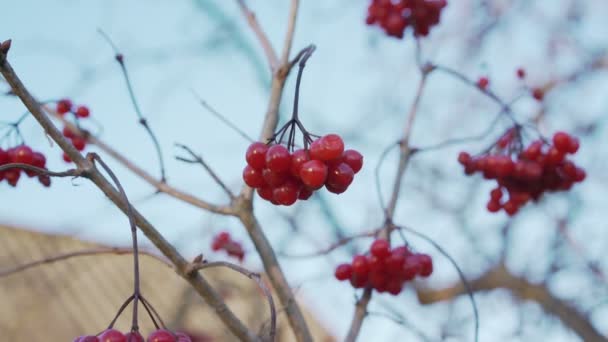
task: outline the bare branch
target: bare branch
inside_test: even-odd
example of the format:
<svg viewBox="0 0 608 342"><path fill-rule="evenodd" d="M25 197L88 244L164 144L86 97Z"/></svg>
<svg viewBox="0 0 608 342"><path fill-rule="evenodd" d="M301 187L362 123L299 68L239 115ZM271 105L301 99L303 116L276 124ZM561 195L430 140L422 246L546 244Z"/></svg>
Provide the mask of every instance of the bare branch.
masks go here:
<svg viewBox="0 0 608 342"><path fill-rule="evenodd" d="M198 155L188 147L185 145L180 144L176 144L176 146L181 148L187 152L193 159L189 159L177 156L176 159L184 162L191 163L196 163L201 165L209 174L214 180L224 191L230 198L232 200L236 197L232 192L227 186L215 172L204 160L200 155Z"/></svg>
<svg viewBox="0 0 608 342"><path fill-rule="evenodd" d="M0 270L0 278L7 276L35 267L45 264L49 264L77 257L86 256L92 256L105 254L124 255L134 253L132 248L117 248L101 248L89 249L65 253L47 257L10 268L4 270ZM169 267L173 268L173 265L165 258L154 253L146 251L139 251L139 253L149 256L163 263Z"/></svg>
<svg viewBox="0 0 608 342"><path fill-rule="evenodd" d="M273 73L277 70L279 63L278 58L267 36L264 32L256 18L255 13L248 8L244 0L236 0L244 16L245 16L250 27L256 36L266 56L271 72Z"/></svg>
<svg viewBox="0 0 608 342"><path fill-rule="evenodd" d="M571 329L585 341L608 341L607 337L602 335L588 320L585 316L574 307L562 300L554 296L544 284L537 284L531 283L525 278L517 276L512 273L502 264L498 264L479 277L469 282L472 291L476 292L489 291L499 289L507 290L514 296L522 300L527 300L536 302L548 313L553 315L561 320L563 324ZM459 296L468 293L465 287L461 282L441 289L418 289L417 293L420 303L425 304L431 304L443 301L452 300Z"/></svg>
<svg viewBox="0 0 608 342"><path fill-rule="evenodd" d="M219 267L226 267L237 272L242 274L255 281L264 293L268 301L270 310L270 333L269 331L270 341L275 341L276 335L276 324L277 316L276 309L272 295L272 294L262 279L259 273L252 272L238 265L227 262L220 261L214 262L198 261L190 264L186 269L187 274L210 268Z"/></svg>

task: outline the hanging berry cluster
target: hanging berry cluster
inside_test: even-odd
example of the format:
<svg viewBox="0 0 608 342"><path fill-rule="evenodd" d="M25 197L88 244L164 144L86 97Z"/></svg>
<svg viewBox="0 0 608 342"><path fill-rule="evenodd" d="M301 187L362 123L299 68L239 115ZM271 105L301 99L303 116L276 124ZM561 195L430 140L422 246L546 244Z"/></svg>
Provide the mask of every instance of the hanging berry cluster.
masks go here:
<svg viewBox="0 0 608 342"><path fill-rule="evenodd" d="M233 240L228 232L221 232L215 236L212 242L212 250L214 251L225 250L229 256L232 256L236 258L241 262L244 260L245 253L241 244Z"/></svg>
<svg viewBox="0 0 608 342"><path fill-rule="evenodd" d="M108 329L96 336L91 335L78 337L72 342L144 342L144 339L139 332L130 332L125 334L115 329ZM192 342L192 339L187 334L180 332L174 333L165 329L158 329L149 335L146 342Z"/></svg>
<svg viewBox="0 0 608 342"><path fill-rule="evenodd" d="M287 146L279 144L268 145L258 142L251 144L246 153L247 165L243 171L243 179L248 186L256 189L260 197L276 205L293 205L298 199L307 200L315 191L324 187L332 193L339 194L347 190L353 180L356 173L363 167L363 156L355 150L344 150L344 143L340 136L333 134L329 134L313 141L309 149L299 149L290 154Z"/></svg>
<svg viewBox="0 0 608 342"><path fill-rule="evenodd" d="M461 152L458 157L458 161L463 165L467 175L471 175L477 172L483 173L484 178L496 180L498 186L490 192L490 199L486 206L489 212L497 212L503 209L507 214L512 216L524 205L531 200L536 201L546 192L565 191L570 189L574 183L583 181L586 176L586 172L565 156L569 154L575 154L579 148L579 140L564 132L558 132L554 134L551 144L542 140L535 140L523 150L518 129L514 128L509 130L501 137L490 151L474 158L468 152ZM505 192L510 197L505 201L503 197Z"/></svg>
<svg viewBox="0 0 608 342"><path fill-rule="evenodd" d="M24 144L10 148L6 151L0 148L0 166L11 163L20 163L29 165L44 169L46 169L46 158L42 153L33 151L29 146ZM22 173L25 173L29 177L37 176L40 183L49 188L52 179L47 175L38 175L35 171L27 170L23 170L19 168L11 168L11 169L0 171L0 182L5 179L11 186L15 187L20 179Z"/></svg>
<svg viewBox="0 0 608 342"><path fill-rule="evenodd" d="M343 281L349 280L351 284L354 288L361 288L370 287L381 293L387 292L393 295L398 295L402 290L405 283L414 279L416 276L427 277L431 275L433 271L433 265L431 257L425 254L414 253L405 246L401 246L391 249L388 241L383 239L376 239L371 246L369 255L356 255L350 264L345 263L338 266L335 271L335 276L338 280Z"/></svg>
<svg viewBox="0 0 608 342"><path fill-rule="evenodd" d="M315 191L324 187L329 191L336 194L344 193L350 185L356 173L363 167L363 156L355 150L345 150L343 139L338 134L328 134L322 137L310 134L299 119L298 114L299 89L303 70L307 60L315 49L314 45L310 45L300 56L298 75L296 85L292 118L276 132L267 144L260 142L254 142L248 148L245 155L247 164L243 171L243 179L247 185L255 189L260 197L276 205L293 205L298 199L306 201ZM295 138L298 130L303 136L303 149L295 149ZM283 138L288 134L287 143L283 145Z"/></svg>
<svg viewBox="0 0 608 342"><path fill-rule="evenodd" d="M57 102L56 107L56 112L61 115L65 115L68 113L72 113L77 123L79 119L89 118L90 114L88 107L82 105L74 107L72 101L69 99L62 99ZM63 135L68 139L70 139L74 147L79 151L83 151L86 147L87 142L85 137L76 134L66 126L63 129ZM67 154L63 152L63 160L68 163L72 161Z"/></svg>
<svg viewBox="0 0 608 342"><path fill-rule="evenodd" d="M411 26L416 37L428 35L431 27L439 23L441 11L447 4L447 0L373 0L368 8L368 15L366 21L367 25L378 25L385 31L387 35L399 38L403 38L405 29L409 26Z"/></svg>

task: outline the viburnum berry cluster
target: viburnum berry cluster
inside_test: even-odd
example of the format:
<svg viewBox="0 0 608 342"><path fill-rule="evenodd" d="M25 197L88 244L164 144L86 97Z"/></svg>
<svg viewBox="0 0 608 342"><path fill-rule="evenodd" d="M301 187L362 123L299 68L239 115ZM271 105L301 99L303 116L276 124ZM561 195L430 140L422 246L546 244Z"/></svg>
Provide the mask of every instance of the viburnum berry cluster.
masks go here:
<svg viewBox="0 0 608 342"><path fill-rule="evenodd" d="M579 148L579 140L564 132L558 132L553 135L552 144L543 140L534 140L523 150L518 128L511 128L496 143L490 151L482 155L473 157L468 152L460 152L458 160L464 167L466 175L471 175L479 171L487 179L496 180L497 186L490 193L490 199L486 206L489 212L497 212L502 209L510 216L514 215L520 208L531 200L536 201L546 192L565 191L570 189L574 183L581 182L586 178L586 172L566 157L575 154ZM504 199L504 193L508 194L508 199Z"/></svg>
<svg viewBox="0 0 608 342"><path fill-rule="evenodd" d="M355 174L361 170L363 163L363 156L355 150L344 150L344 142L338 134L329 134L312 141L309 149L298 149L290 153L288 146L277 144L268 145L260 142L256 142L250 145L245 156L247 164L243 171L243 179L248 186L256 189L260 197L276 205L293 205L298 199L306 201L315 191L324 187L332 193L339 194L347 190L354 178Z"/></svg>
<svg viewBox="0 0 608 342"><path fill-rule="evenodd" d="M332 193L339 194L347 190L353 180L355 175L363 166L363 156L355 150L345 150L343 138L336 134L328 134L322 137L313 135L307 131L298 116L299 89L303 70L306 62L316 48L312 44L299 55L299 67L295 90L294 104L292 118L276 132L267 143L255 142L248 147L245 156L247 164L243 171L243 179L247 185L255 189L260 197L276 205L293 205L298 199L306 201L315 191L324 187ZM303 136L303 149L295 149L295 138L298 130ZM286 133L288 135L286 144L282 143Z"/></svg>
<svg viewBox="0 0 608 342"><path fill-rule="evenodd" d="M129 332L124 334L118 330L114 329L108 329L96 336L88 335L90 336L82 336L75 338L73 342L144 342L144 339L139 332ZM192 339L186 334L182 332L178 332L174 333L165 329L158 329L150 334L145 342L192 342Z"/></svg>
<svg viewBox="0 0 608 342"><path fill-rule="evenodd" d="M12 163L20 163L29 165L44 169L46 169L46 158L42 153L32 150L32 148L24 144L7 149L6 151L0 148L0 166ZM15 187L20 179L22 173L25 173L29 177L37 176L40 183L49 188L51 181L49 175L40 174L31 170L23 170L19 168L11 168L11 169L0 171L0 182L5 179L11 186Z"/></svg>
<svg viewBox="0 0 608 342"><path fill-rule="evenodd" d="M57 102L56 107L56 112L61 115L65 115L68 113L72 113L76 121L77 120L87 118L90 116L90 111L88 107L83 105L74 106L70 99L62 99ZM63 131L63 135L68 139L70 139L74 147L79 151L83 151L86 147L87 142L85 137L78 135L66 126L64 126ZM63 160L68 163L72 161L64 151L63 156Z"/></svg>
<svg viewBox="0 0 608 342"><path fill-rule="evenodd" d="M212 242L212 251L226 250L227 254L236 258L241 262L244 260L245 253L241 244L233 240L228 232L221 232L215 236Z"/></svg>
<svg viewBox="0 0 608 342"><path fill-rule="evenodd" d="M398 295L402 290L405 283L414 279L416 276L427 277L431 275L433 271L433 265L432 258L426 254L414 253L406 246L401 246L391 249L389 242L384 239L377 239L372 244L370 248L369 255L355 255L351 263L339 264L335 270L335 276L338 280L343 281L349 280L351 284L355 289L360 288L370 287L381 293L387 292L393 295Z"/></svg>
<svg viewBox="0 0 608 342"><path fill-rule="evenodd" d="M367 25L378 25L385 31L387 35L399 38L403 38L405 30L408 26L411 26L416 37L428 35L431 27L439 23L441 11L447 6L447 0L373 0L368 8L368 14L366 20Z"/></svg>

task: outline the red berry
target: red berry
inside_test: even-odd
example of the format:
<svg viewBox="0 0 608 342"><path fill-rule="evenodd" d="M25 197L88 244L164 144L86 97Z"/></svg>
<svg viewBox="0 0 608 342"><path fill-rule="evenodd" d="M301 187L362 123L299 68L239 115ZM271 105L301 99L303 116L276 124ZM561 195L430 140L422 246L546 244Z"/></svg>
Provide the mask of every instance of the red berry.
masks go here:
<svg viewBox="0 0 608 342"><path fill-rule="evenodd" d="M288 178L289 178L287 173L281 172L275 172L269 169L266 168L262 170L262 176L264 180L268 185L272 187L276 187L280 186L286 182Z"/></svg>
<svg viewBox="0 0 608 342"><path fill-rule="evenodd" d="M298 197L298 199L302 200L306 200L310 198L312 196L313 192L314 191L305 187L302 187L300 190Z"/></svg>
<svg viewBox="0 0 608 342"><path fill-rule="evenodd" d="M573 137L571 137L571 140L569 148L567 151L567 152L571 154L575 154L578 150L580 146L579 140L577 138Z"/></svg>
<svg viewBox="0 0 608 342"><path fill-rule="evenodd" d="M79 336L81 337L77 337L73 342L99 342L99 339L95 336Z"/></svg>
<svg viewBox="0 0 608 342"><path fill-rule="evenodd" d="M31 164L33 166L41 168L45 168L46 162L46 158L42 153L38 152L34 152ZM25 173L30 177L32 177L38 174L37 172L29 170L25 170Z"/></svg>
<svg viewBox="0 0 608 342"><path fill-rule="evenodd" d="M494 212L498 212L501 208L499 201L495 200L491 200L487 203L486 207L488 211L494 213Z"/></svg>
<svg viewBox="0 0 608 342"><path fill-rule="evenodd" d="M350 149L344 151L342 157L342 161L350 166L354 173L358 173L361 169L363 165L363 157L359 152L355 150Z"/></svg>
<svg viewBox="0 0 608 342"><path fill-rule="evenodd" d="M85 118L89 117L90 113L88 107L84 106L78 106L75 112L76 116L80 118Z"/></svg>
<svg viewBox="0 0 608 342"><path fill-rule="evenodd" d="M542 101L544 98L544 90L540 88L536 88L532 89L532 94L533 98L537 100L538 101Z"/></svg>
<svg viewBox="0 0 608 342"><path fill-rule="evenodd" d="M466 152L460 152L458 156L458 162L461 164L465 166L471 162L472 158L470 154Z"/></svg>
<svg viewBox="0 0 608 342"><path fill-rule="evenodd" d="M577 182L582 182L586 177L586 172L581 168L576 168L576 173L574 179Z"/></svg>
<svg viewBox="0 0 608 342"><path fill-rule="evenodd" d="M63 115L64 114L71 111L72 105L72 104L71 100L67 99L61 99L61 100L57 102L56 110L58 113Z"/></svg>
<svg viewBox="0 0 608 342"><path fill-rule="evenodd" d="M266 154L269 148L266 144L259 142L253 142L248 148L246 152L246 160L249 165L254 168L260 170L265 167L266 163Z"/></svg>
<svg viewBox="0 0 608 342"><path fill-rule="evenodd" d="M352 270L354 275L365 276L366 276L369 271L369 267L368 262L366 257L362 255L357 255L353 258L352 265Z"/></svg>
<svg viewBox="0 0 608 342"><path fill-rule="evenodd" d="M51 180L50 176L46 175L39 175L38 178L39 181L43 186L48 187L51 185Z"/></svg>
<svg viewBox="0 0 608 342"><path fill-rule="evenodd" d="M318 160L311 160L306 162L301 166L299 175L303 183L307 186L312 189L317 189L321 188L324 184L327 178L328 172L328 168L322 161Z"/></svg>
<svg viewBox="0 0 608 342"><path fill-rule="evenodd" d="M99 341L102 342L127 342L126 339L125 335L120 332L120 331L113 329L109 329L102 332L99 336Z"/></svg>
<svg viewBox="0 0 608 342"><path fill-rule="evenodd" d="M66 126L65 125L62 131L62 132L64 136L65 137L69 139L70 139L76 136L76 134Z"/></svg>
<svg viewBox="0 0 608 342"><path fill-rule="evenodd" d="M352 182L354 177L354 173L352 169L347 163L341 163L336 166L329 169L327 179L325 183L335 188L347 188Z"/></svg>
<svg viewBox="0 0 608 342"><path fill-rule="evenodd" d="M516 73L518 78L520 79L524 79L526 75L525 69L524 69L520 67L520 68L517 69Z"/></svg>
<svg viewBox="0 0 608 342"><path fill-rule="evenodd" d="M391 252L390 251L390 245L388 241L384 239L376 239L372 244L370 248L370 253L380 259L383 259L389 256Z"/></svg>
<svg viewBox="0 0 608 342"><path fill-rule="evenodd" d="M164 329L159 329L148 336L147 341L148 342L176 342L177 338L169 331Z"/></svg>
<svg viewBox="0 0 608 342"><path fill-rule="evenodd" d="M224 244L230 241L231 239L230 233L226 232L220 232L215 238L215 240L223 244Z"/></svg>
<svg viewBox="0 0 608 342"><path fill-rule="evenodd" d="M257 188L256 190L259 196L264 199L268 201L272 201L273 199L273 188L269 186L265 186L267 187Z"/></svg>
<svg viewBox="0 0 608 342"><path fill-rule="evenodd" d="M250 166L251 165L246 165L246 167L244 168L242 176L245 183L250 187L255 188L259 188L267 185L265 181L261 171Z"/></svg>
<svg viewBox="0 0 608 342"><path fill-rule="evenodd" d="M21 173L20 169L19 169L11 168L13 169L5 170L4 173L4 178L11 186L15 187L20 179Z"/></svg>
<svg viewBox="0 0 608 342"><path fill-rule="evenodd" d="M353 287L357 289L358 288L362 288L366 286L368 281L367 274L357 274L353 273L352 277L350 278L350 282Z"/></svg>
<svg viewBox="0 0 608 342"><path fill-rule="evenodd" d="M74 136L76 137L71 138L72 143L75 148L79 151L83 151L85 149L86 145L86 140L83 138L79 136Z"/></svg>
<svg viewBox="0 0 608 342"><path fill-rule="evenodd" d="M294 204L297 200L299 193L300 185L294 180L290 179L280 186L275 188L273 191L273 199L280 204L288 206Z"/></svg>
<svg viewBox="0 0 608 342"><path fill-rule="evenodd" d="M314 141L313 142L310 147L310 158L323 161L327 161L335 159L341 157L344 150L344 143L342 139L339 135L335 134L328 134Z"/></svg>
<svg viewBox="0 0 608 342"><path fill-rule="evenodd" d="M477 82L477 86L481 89L484 90L488 87L489 83L489 79L486 77L480 77Z"/></svg>
<svg viewBox="0 0 608 342"><path fill-rule="evenodd" d="M425 254L416 254L415 256L420 266L419 276L426 277L430 276L433 271L433 266L432 259L429 255Z"/></svg>
<svg viewBox="0 0 608 342"><path fill-rule="evenodd" d="M571 141L571 137L568 133L562 132L560 131L555 133L552 140L554 145L556 149L563 153L567 153L570 149Z"/></svg>
<svg viewBox="0 0 608 342"><path fill-rule="evenodd" d="M130 332L126 334L125 333L126 342L144 342L144 339L139 332Z"/></svg>
<svg viewBox="0 0 608 342"><path fill-rule="evenodd" d="M403 265L403 269L402 272L404 280L408 281L413 279L414 277L420 273L421 266L419 262L417 257L415 255L411 255L406 257Z"/></svg>
<svg viewBox="0 0 608 342"><path fill-rule="evenodd" d="M70 157L64 152L62 155L63 160L67 163L71 163L72 161Z"/></svg>
<svg viewBox="0 0 608 342"><path fill-rule="evenodd" d="M405 260L406 256L405 254L398 253L394 253L394 251L393 251L390 256L386 258L385 262L386 266L386 269L390 274L397 275L401 274Z"/></svg>
<svg viewBox="0 0 608 342"><path fill-rule="evenodd" d="M337 280L343 281L351 278L353 272L352 271L352 266L349 264L342 264L338 266L337 267L335 271L335 276Z"/></svg>
<svg viewBox="0 0 608 342"><path fill-rule="evenodd" d="M513 216L518 211L519 207L516 203L515 201L510 200L506 202L505 202L503 206L503 207L505 211L509 216Z"/></svg>
<svg viewBox="0 0 608 342"><path fill-rule="evenodd" d="M328 191L335 194L340 194L346 191L347 189L347 187L339 187L329 184L326 183L325 186Z"/></svg>
<svg viewBox="0 0 608 342"><path fill-rule="evenodd" d="M272 145L268 150L266 154L266 167L270 170L274 172L284 172L289 170L291 165L291 157L289 152L285 146L281 145Z"/></svg>
<svg viewBox="0 0 608 342"><path fill-rule="evenodd" d="M29 146L25 145L21 145L9 150L9 154L12 163L17 163L30 164L31 166L33 159L33 151Z"/></svg>
<svg viewBox="0 0 608 342"><path fill-rule="evenodd" d="M303 164L310 160L309 156L307 151L300 149L298 149L292 153L291 160L290 172L293 177L299 178L300 176L300 171Z"/></svg>
<svg viewBox="0 0 608 342"><path fill-rule="evenodd" d="M192 340L190 336L185 333L181 332L176 332L175 335L177 338L177 342L192 342Z"/></svg>
<svg viewBox="0 0 608 342"><path fill-rule="evenodd" d="M387 292L388 292L393 295L397 295L401 293L403 287L403 283L399 281L395 280L391 280L386 284Z"/></svg>

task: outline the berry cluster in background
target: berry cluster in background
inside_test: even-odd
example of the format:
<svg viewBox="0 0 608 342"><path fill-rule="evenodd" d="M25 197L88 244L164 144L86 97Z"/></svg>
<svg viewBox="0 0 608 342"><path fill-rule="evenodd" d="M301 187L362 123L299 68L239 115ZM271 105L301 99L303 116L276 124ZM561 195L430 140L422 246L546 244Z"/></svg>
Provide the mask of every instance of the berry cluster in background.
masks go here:
<svg viewBox="0 0 608 342"><path fill-rule="evenodd" d="M29 165L44 169L46 169L46 158L42 153L34 151L28 146L24 144L7 149L6 151L0 148L0 166L11 163L20 163ZM49 188L52 179L47 175L37 175L36 171L27 170L23 170L19 168L12 168L4 171L0 171L0 182L5 179L11 186L15 187L20 179L22 173L25 173L29 178L37 176L40 183Z"/></svg>
<svg viewBox="0 0 608 342"><path fill-rule="evenodd" d="M241 262L244 260L245 253L241 244L233 240L228 232L221 232L215 236L212 242L212 250L218 252L216 251L222 250L226 251L228 255L237 258Z"/></svg>
<svg viewBox="0 0 608 342"><path fill-rule="evenodd" d="M75 119L76 120L88 118L90 115L90 110L85 106L81 105L75 107L70 99L62 99L57 102L56 107L56 112L59 114L64 116L68 113L72 113ZM86 147L87 142L85 138L76 134L66 126L64 126L63 131L63 135L72 142L73 146L79 151L83 151ZM63 160L68 163L72 161L67 154L63 152Z"/></svg>
<svg viewBox="0 0 608 342"><path fill-rule="evenodd" d="M431 27L439 23L441 11L447 6L447 0L373 0L368 8L368 14L366 20L367 25L377 25L381 27L387 35L398 38L403 38L405 30L408 26L412 27L415 36L428 36Z"/></svg>
<svg viewBox="0 0 608 342"><path fill-rule="evenodd" d="M536 139L523 150L518 129L514 128L509 130L498 140L493 149L479 156L473 157L468 152L461 152L458 157L458 161L462 164L467 175L471 175L477 172L482 173L484 178L496 181L497 185L490 193L490 199L486 206L489 212L497 212L502 209L509 215L513 215L523 206L531 200L536 201L546 192L565 191L570 189L574 183L581 182L586 178L586 172L566 157L575 154L579 148L579 140L564 132L555 133L551 143ZM504 193L508 194L508 199L504 199Z"/></svg>
<svg viewBox="0 0 608 342"><path fill-rule="evenodd" d="M354 288L361 288L370 287L381 293L387 292L393 295L398 295L402 290L405 283L414 279L416 276L427 277L431 275L433 271L433 267L432 258L428 255L424 254L414 253L405 246L401 246L391 249L389 242L384 239L377 239L371 245L369 255L356 255L350 264L340 264L335 270L335 276L338 280L343 281L349 280L351 284Z"/></svg>
<svg viewBox="0 0 608 342"><path fill-rule="evenodd" d="M247 150L246 155L247 166L243 169L243 179L248 186L256 189L260 197L276 205L293 205L298 199L306 201L315 191L324 187L332 193L339 194L347 190L353 180L356 173L363 167L363 156L355 150L344 150L344 143L341 137L335 134L329 134L312 141L309 149L298 149L291 153L286 146L279 144L269 145L259 142L252 143Z"/></svg>
<svg viewBox="0 0 608 342"><path fill-rule="evenodd" d="M96 336L91 335L78 337L72 342L142 342L146 341L149 342L192 342L192 339L187 334L180 332L174 333L165 329L159 329L150 334L146 340L137 332L130 332L125 334L115 329L108 329Z"/></svg>

